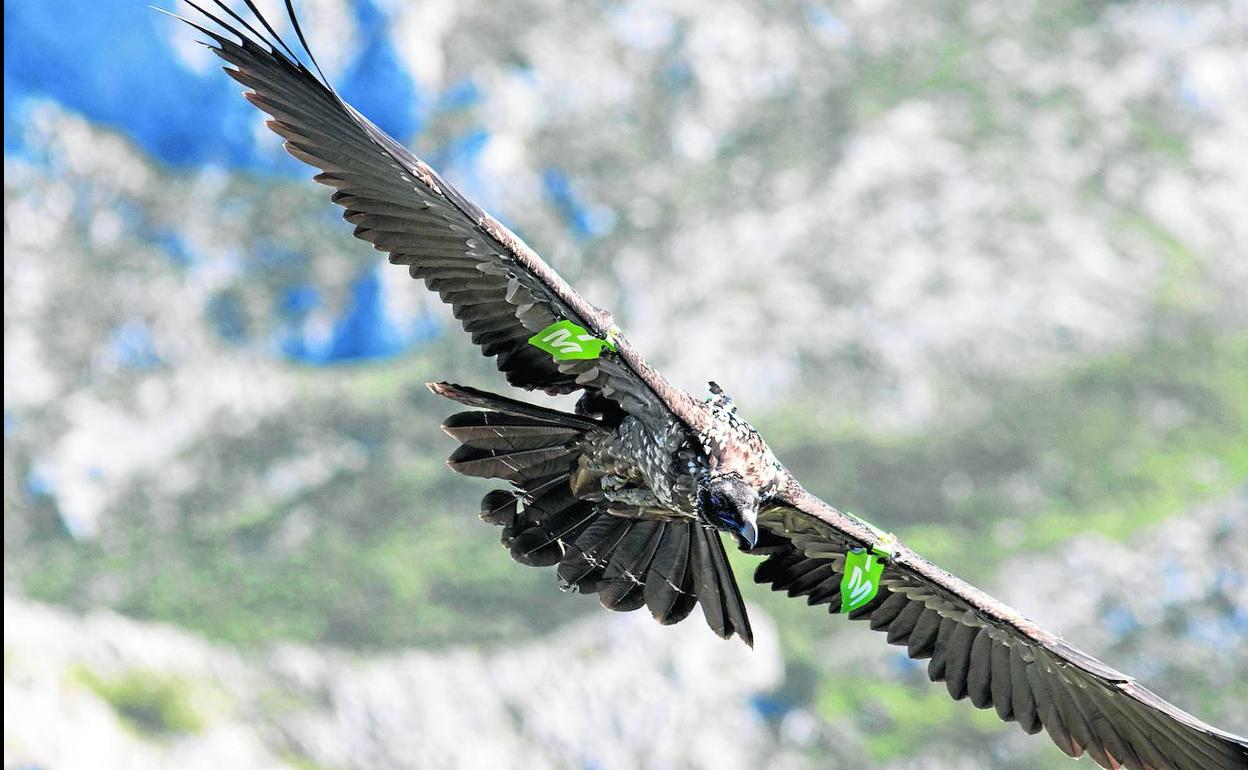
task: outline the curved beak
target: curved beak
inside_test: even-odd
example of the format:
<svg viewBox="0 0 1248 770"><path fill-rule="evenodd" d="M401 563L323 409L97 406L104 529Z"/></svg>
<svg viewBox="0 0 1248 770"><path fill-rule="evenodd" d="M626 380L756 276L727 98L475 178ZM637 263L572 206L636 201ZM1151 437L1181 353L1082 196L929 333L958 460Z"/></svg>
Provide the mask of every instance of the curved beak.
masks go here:
<svg viewBox="0 0 1248 770"><path fill-rule="evenodd" d="M738 533L748 548L753 548L757 542L758 536L758 530L756 522L753 517L744 517Z"/></svg>

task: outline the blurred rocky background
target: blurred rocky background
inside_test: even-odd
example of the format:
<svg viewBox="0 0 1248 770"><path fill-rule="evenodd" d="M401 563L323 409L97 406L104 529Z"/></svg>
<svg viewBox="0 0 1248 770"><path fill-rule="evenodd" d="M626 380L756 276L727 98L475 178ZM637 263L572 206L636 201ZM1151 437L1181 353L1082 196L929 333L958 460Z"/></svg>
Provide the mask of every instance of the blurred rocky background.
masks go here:
<svg viewBox="0 0 1248 770"><path fill-rule="evenodd" d="M522 235L593 302L610 309L651 362L696 393L715 377L814 492L873 521L1211 723L1248 733L1248 9L1245 1L637 2L311 0L298 4L317 58L346 97ZM861 626L747 586L760 637L756 650L720 641L694 621L671 629L558 592L552 574L513 565L474 512L483 489L441 467L451 444L435 427L450 409L420 387L432 378L499 387L439 304L359 242L190 31L139 3L19 0L5 4L4 426L5 768L66 768L782 767L1061 768L1070 763L1042 737L1031 738L929 685L922 670Z"/></svg>

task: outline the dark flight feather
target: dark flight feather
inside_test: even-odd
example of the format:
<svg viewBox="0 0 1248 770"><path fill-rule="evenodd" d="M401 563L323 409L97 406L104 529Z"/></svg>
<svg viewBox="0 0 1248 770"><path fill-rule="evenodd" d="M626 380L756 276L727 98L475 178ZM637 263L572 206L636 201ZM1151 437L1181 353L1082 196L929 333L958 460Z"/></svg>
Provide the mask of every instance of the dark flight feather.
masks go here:
<svg viewBox="0 0 1248 770"><path fill-rule="evenodd" d="M991 644L990 649L990 693L991 701L999 718L1004 721L1011 721L1015 719L1013 712L1013 701L1010 662L1010 648L1003 644Z"/></svg>
<svg viewBox="0 0 1248 770"><path fill-rule="evenodd" d="M1065 753L1076 759L1083 754L1082 747L1075 743L1068 728L1057 707L1054 694L1051 690L1052 685L1049 677L1043 664L1039 662L1027 668L1026 675L1031 685L1041 723L1053 742Z"/></svg>
<svg viewBox="0 0 1248 770"><path fill-rule="evenodd" d="M663 624L676 623L688 616L696 604L696 596L688 570L690 558L692 524L671 524L652 561L651 570L647 577L645 591L646 604L656 620Z"/></svg>
<svg viewBox="0 0 1248 770"><path fill-rule="evenodd" d="M503 490L493 490L485 495L482 500L480 517L484 522L500 525L510 524L516 517L518 509L518 500L514 493Z"/></svg>
<svg viewBox="0 0 1248 770"><path fill-rule="evenodd" d="M617 611L629 611L637 609L644 605L644 581L653 558L664 533L664 523L657 521L640 521L633 524L629 532L612 554L611 561L604 573L599 595L600 602L605 608Z"/></svg>
<svg viewBox="0 0 1248 770"><path fill-rule="evenodd" d="M870 616L870 629L875 630L887 630L898 616L910 603L905 594L890 594L880 605L873 610Z"/></svg>
<svg viewBox="0 0 1248 770"><path fill-rule="evenodd" d="M604 514L590 524L586 529L573 543L561 561L557 573L561 583L567 587L576 587L585 593L597 591L597 582L604 572L608 556L628 531L631 521Z"/></svg>
<svg viewBox="0 0 1248 770"><path fill-rule="evenodd" d="M831 562L824 562L816 560L808 560L814 562L814 566L792 582L788 587L787 592L790 597L795 597L809 594L830 577L839 576Z"/></svg>
<svg viewBox="0 0 1248 770"><path fill-rule="evenodd" d="M971 647L966 678L966 688L969 699L977 708L983 709L992 705L991 686L991 651L993 646L987 626L977 630Z"/></svg>
<svg viewBox="0 0 1248 770"><path fill-rule="evenodd" d="M890 644L903 644L907 642L916 622L925 609L921 602L908 602L888 626L886 640Z"/></svg>
<svg viewBox="0 0 1248 770"><path fill-rule="evenodd" d="M923 613L915 623L907 641L907 655L914 660L929 658L936 641L941 621L940 613L930 609L924 609Z"/></svg>
<svg viewBox="0 0 1248 770"><path fill-rule="evenodd" d="M711 557L711 545L705 528L697 525L691 533L691 569L696 593L703 610L706 621L713 631L722 637L726 637L730 634L724 599Z"/></svg>
<svg viewBox="0 0 1248 770"><path fill-rule="evenodd" d="M1010 665L1012 708L1016 721L1029 735L1039 731L1041 727L1033 690L1027 676L1027 664L1024 660L1022 650L1024 645L1020 643L1010 648Z"/></svg>
<svg viewBox="0 0 1248 770"><path fill-rule="evenodd" d="M933 653L929 661L927 672L930 681L935 682L944 681L950 643L953 633L960 625L951 618L944 617L938 630L937 639L933 646Z"/></svg>
<svg viewBox="0 0 1248 770"><path fill-rule="evenodd" d="M707 553L710 557L711 571L714 577L718 581L726 622L725 630L721 635L726 638L735 633L749 646L753 647L753 636L744 602L728 562L720 533L713 529L701 527L701 531L707 542Z"/></svg>
<svg viewBox="0 0 1248 770"><path fill-rule="evenodd" d="M945 679L946 688L950 696L956 700L966 698L967 675L972 647L977 629L963 623L958 623L953 630L948 643L948 648L946 652Z"/></svg>
<svg viewBox="0 0 1248 770"><path fill-rule="evenodd" d="M484 411L472 411L454 414L443 423L443 429L447 434L466 445L481 449L516 451L568 445L583 436L584 431L576 427L559 425L536 424L525 418Z"/></svg>

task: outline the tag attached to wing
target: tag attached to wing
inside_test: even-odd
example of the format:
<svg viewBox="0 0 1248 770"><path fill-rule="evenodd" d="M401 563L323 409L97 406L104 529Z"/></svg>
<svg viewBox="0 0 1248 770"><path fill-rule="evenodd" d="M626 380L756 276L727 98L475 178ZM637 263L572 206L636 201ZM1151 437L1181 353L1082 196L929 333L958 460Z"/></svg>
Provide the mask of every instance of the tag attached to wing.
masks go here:
<svg viewBox="0 0 1248 770"><path fill-rule="evenodd" d="M866 550L852 550L846 553L845 568L840 587L841 599L841 613L847 613L866 605L874 599L879 592L880 580L884 566L884 558Z"/></svg>
<svg viewBox="0 0 1248 770"><path fill-rule="evenodd" d="M606 340L596 337L584 328L566 318L551 325L529 338L528 343L552 355L555 360L589 360L601 357L603 349L616 350L611 333Z"/></svg>
<svg viewBox="0 0 1248 770"><path fill-rule="evenodd" d="M868 528L876 535L877 540L869 550L861 549L854 549L846 553L845 567L840 588L842 601L841 612L846 613L867 605L877 596L880 586L880 579L885 564L894 554L897 543L896 535L885 532L859 516L846 512L847 515Z"/></svg>

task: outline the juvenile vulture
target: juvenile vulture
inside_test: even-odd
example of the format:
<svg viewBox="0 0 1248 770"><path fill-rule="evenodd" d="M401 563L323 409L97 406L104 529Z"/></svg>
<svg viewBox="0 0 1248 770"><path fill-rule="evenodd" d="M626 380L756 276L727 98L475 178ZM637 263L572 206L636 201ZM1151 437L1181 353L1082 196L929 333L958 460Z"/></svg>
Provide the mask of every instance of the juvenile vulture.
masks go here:
<svg viewBox="0 0 1248 770"><path fill-rule="evenodd" d="M516 562L554 568L563 587L597 595L603 606L622 612L646 607L661 624L677 623L699 608L714 633L752 643L750 622L720 535L725 531L739 548L762 557L754 580L868 624L915 659L927 659L930 680L944 683L949 693L1035 734L1042 730L1071 758L1087 753L1104 768L1248 768L1248 742L1195 718L860 520L831 507L805 491L715 385L705 401L673 386L646 362L605 312L588 303L521 240L339 97L320 72L287 0L291 25L313 68L309 69L249 0L250 20L219 1L208 9L186 0L203 18L195 25L268 121L293 156L315 168L359 238L374 245L448 303L473 341L515 387L555 394L581 393L571 414L458 385L431 383L430 390L471 408L448 418L442 428L462 444L447 462L458 473L507 481L510 489L490 491L482 501L481 519L502 526L502 539Z"/></svg>

